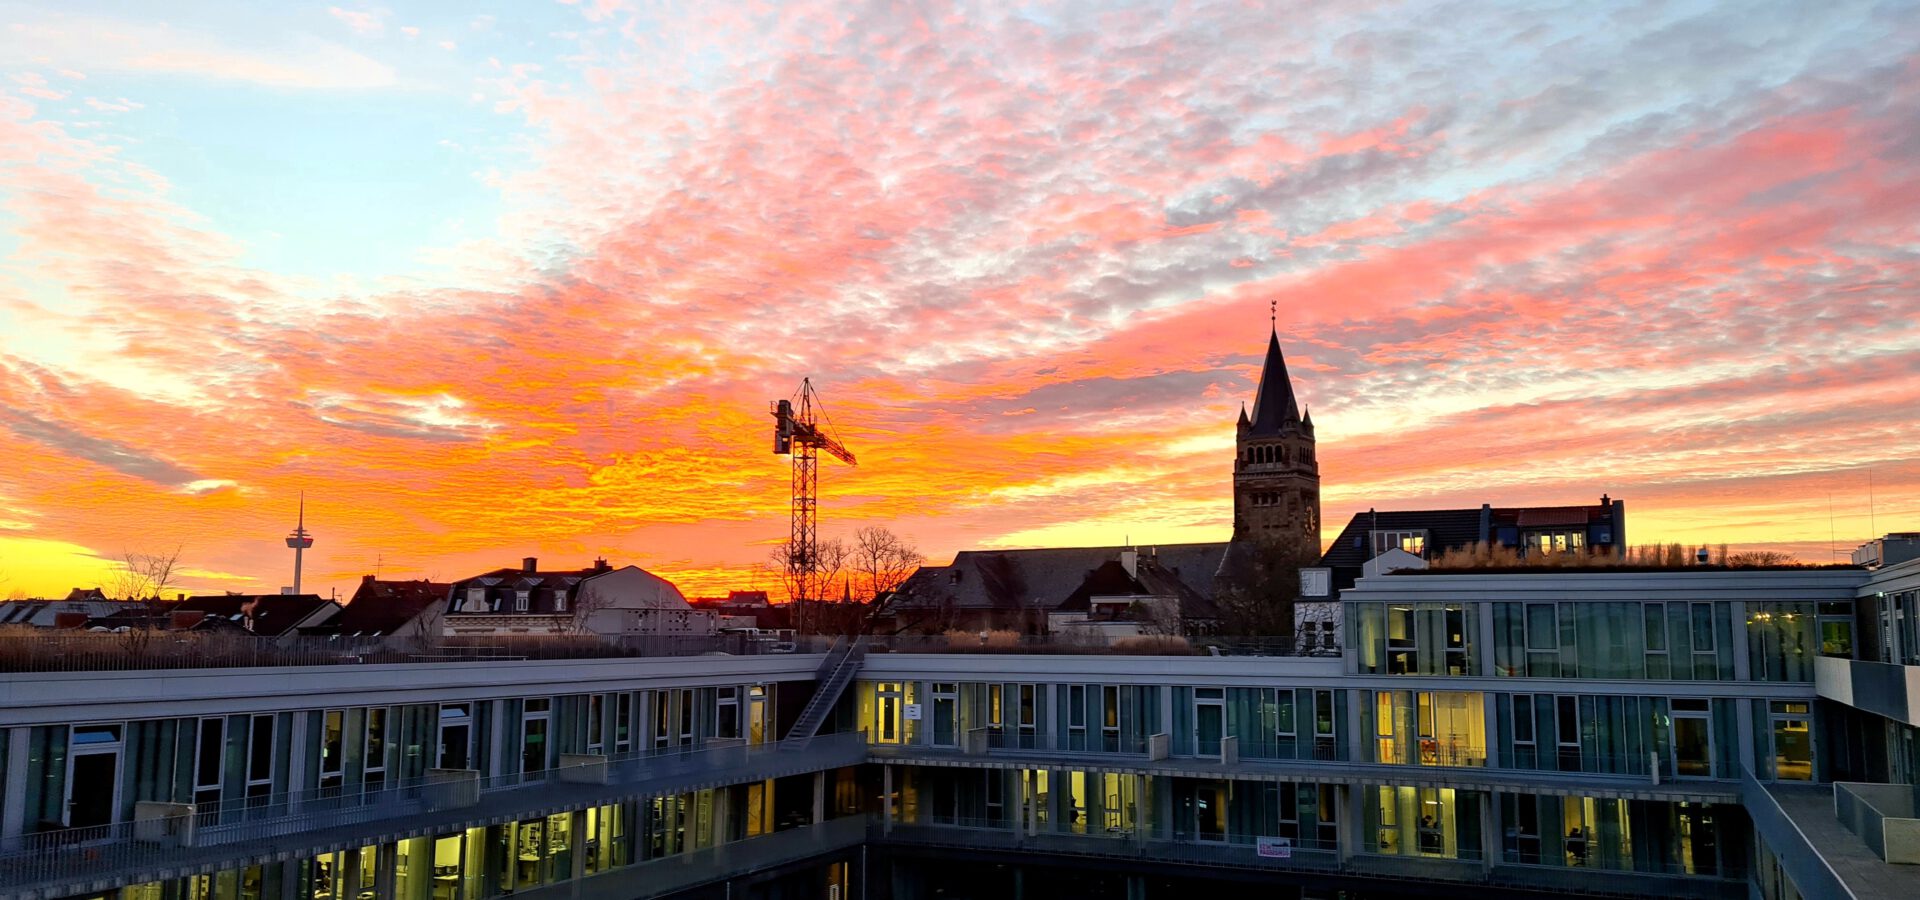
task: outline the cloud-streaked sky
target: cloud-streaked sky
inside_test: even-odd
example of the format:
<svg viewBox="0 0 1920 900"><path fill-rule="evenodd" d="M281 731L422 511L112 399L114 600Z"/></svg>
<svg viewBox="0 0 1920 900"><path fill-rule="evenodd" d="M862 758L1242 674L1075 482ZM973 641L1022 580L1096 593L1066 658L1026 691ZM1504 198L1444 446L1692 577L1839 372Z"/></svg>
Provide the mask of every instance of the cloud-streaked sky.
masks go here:
<svg viewBox="0 0 1920 900"><path fill-rule="evenodd" d="M1317 423L1328 527L1367 507L1589 502L1605 491L1628 501L1630 539L1782 546L1814 560L1920 519L1920 3L1187 2L1173 5L822 3L5 3L0 3L0 579L36 595L91 583L121 550L183 546L191 587L266 590L291 582L284 537L302 489L315 534L307 584L348 590L361 572L453 578L536 554L553 565L635 561L698 595L746 585L788 528L787 462L771 454L766 404L811 374L860 467L824 467L823 533L886 523L938 560L963 547L1209 540L1227 535L1233 419L1251 392L1274 301L1291 368Z"/></svg>

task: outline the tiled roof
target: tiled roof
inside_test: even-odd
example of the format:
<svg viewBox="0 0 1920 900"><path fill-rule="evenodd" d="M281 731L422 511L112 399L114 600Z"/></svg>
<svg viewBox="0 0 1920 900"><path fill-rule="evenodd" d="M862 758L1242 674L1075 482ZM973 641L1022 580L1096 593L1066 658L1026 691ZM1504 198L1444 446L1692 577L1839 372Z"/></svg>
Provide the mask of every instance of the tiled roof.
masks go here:
<svg viewBox="0 0 1920 900"><path fill-rule="evenodd" d="M240 625L248 616L247 607L252 606L253 633L271 636L286 633L334 601L312 594L221 594L190 597L174 603L162 603L155 608L162 613L181 612L203 612L208 618L219 617Z"/></svg>
<svg viewBox="0 0 1920 900"><path fill-rule="evenodd" d="M1355 514L1320 559L1320 566L1359 568L1373 555L1368 544L1370 533L1375 530L1426 530L1429 552L1455 547L1469 546L1483 539L1481 529L1482 508L1465 509L1400 511L1369 511Z"/></svg>
<svg viewBox="0 0 1920 900"><path fill-rule="evenodd" d="M1254 434L1277 434L1283 425L1300 421L1300 412L1276 333L1271 333L1251 416L1251 426Z"/></svg>
<svg viewBox="0 0 1920 900"><path fill-rule="evenodd" d="M1109 561L1117 560L1124 546L961 551L948 566L923 566L904 582L895 603L902 609L951 605L953 609L1052 610L1067 599L1093 571ZM1225 542L1165 545L1138 548L1142 559L1157 558L1158 565L1181 578L1203 597L1211 597L1213 575L1226 546Z"/></svg>
<svg viewBox="0 0 1920 900"><path fill-rule="evenodd" d="M423 580L401 581L383 581L366 577L341 612L318 629L316 633L348 635L391 635L408 625L426 608L448 597L451 585Z"/></svg>

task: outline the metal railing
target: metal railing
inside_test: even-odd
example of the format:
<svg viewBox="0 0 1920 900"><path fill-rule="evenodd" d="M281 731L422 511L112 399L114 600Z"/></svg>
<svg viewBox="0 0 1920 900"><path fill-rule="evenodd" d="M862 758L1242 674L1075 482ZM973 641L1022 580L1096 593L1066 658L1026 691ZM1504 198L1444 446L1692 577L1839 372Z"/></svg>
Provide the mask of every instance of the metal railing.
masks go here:
<svg viewBox="0 0 1920 900"><path fill-rule="evenodd" d="M998 630L994 632L936 634L899 634L872 637L871 652L925 654L1118 655L1169 656L1252 656L1339 659L1341 651L1308 644L1304 639L1153 635L1112 639L1099 635L1054 634L1048 635L1023 635Z"/></svg>
<svg viewBox="0 0 1920 900"><path fill-rule="evenodd" d="M20 836L17 847L0 854L0 885L20 886L112 877L112 873L195 866L210 870L266 847L263 839L305 836L319 842L348 840L344 832L388 831L400 826L431 830L472 819L510 817L517 811L551 806L562 788L588 806L596 794L602 803L654 787L678 792L698 783L757 779L766 772L794 772L857 762L865 753L861 734L820 735L806 751L784 750L774 744L646 750L533 772L449 780L415 779L371 789L349 786L235 799L215 804L179 805L180 813L92 827L61 829Z"/></svg>
<svg viewBox="0 0 1920 900"><path fill-rule="evenodd" d="M425 647L404 639L312 637L269 637L244 634L155 631L129 636L125 633L35 632L0 634L0 672L126 671L414 663L442 663L697 656L706 654L755 655L825 652L832 638L810 635L781 643L743 634L684 636L512 636L446 639Z"/></svg>

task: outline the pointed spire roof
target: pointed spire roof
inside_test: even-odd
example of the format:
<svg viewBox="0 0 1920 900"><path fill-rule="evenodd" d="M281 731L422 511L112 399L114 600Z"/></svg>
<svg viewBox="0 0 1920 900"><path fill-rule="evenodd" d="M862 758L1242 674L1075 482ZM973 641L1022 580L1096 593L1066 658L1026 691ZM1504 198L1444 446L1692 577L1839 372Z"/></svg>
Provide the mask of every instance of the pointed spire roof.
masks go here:
<svg viewBox="0 0 1920 900"><path fill-rule="evenodd" d="M1275 330L1271 334L1252 412L1252 427L1257 432L1277 432L1284 423L1300 421L1300 412Z"/></svg>

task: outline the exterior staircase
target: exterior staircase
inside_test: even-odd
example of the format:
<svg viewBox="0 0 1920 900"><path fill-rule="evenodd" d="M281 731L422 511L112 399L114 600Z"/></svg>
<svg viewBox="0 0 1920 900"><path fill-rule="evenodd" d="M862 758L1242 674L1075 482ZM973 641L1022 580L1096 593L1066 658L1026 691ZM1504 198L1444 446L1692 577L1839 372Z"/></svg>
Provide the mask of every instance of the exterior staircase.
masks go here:
<svg viewBox="0 0 1920 900"><path fill-rule="evenodd" d="M805 749L814 737L858 671L866 651L866 637L849 637L839 639L831 646L815 676L816 688L789 732L780 744L784 749L797 750Z"/></svg>

